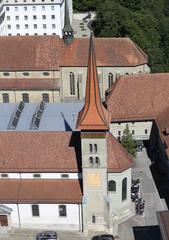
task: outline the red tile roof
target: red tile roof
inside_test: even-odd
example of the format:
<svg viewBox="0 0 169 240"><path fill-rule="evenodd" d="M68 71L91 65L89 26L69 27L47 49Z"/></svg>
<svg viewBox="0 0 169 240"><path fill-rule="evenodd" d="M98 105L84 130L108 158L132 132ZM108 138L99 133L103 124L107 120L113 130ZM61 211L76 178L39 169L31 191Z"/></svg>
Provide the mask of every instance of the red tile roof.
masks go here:
<svg viewBox="0 0 169 240"><path fill-rule="evenodd" d="M108 168L110 172L122 172L128 169L129 168L131 168L133 164L133 160L131 156L113 136L111 133L107 133L106 137L107 137L108 156Z"/></svg>
<svg viewBox="0 0 169 240"><path fill-rule="evenodd" d="M77 148L76 150L74 145L78 146L79 139L77 133L75 139L71 132L30 132L19 132L9 131L7 132L0 132L0 171L3 172L78 172L78 163L80 166L80 154L76 157Z"/></svg>
<svg viewBox="0 0 169 240"><path fill-rule="evenodd" d="M83 108L79 113L77 123L77 129L82 130L108 130L111 117L111 114L106 110L101 101L100 91L97 73L95 54L94 49L94 45L92 36L91 35L90 42L89 50L88 65L88 70L86 84L86 88L85 103Z"/></svg>
<svg viewBox="0 0 169 240"><path fill-rule="evenodd" d="M60 89L60 79L48 78L0 78L0 89L2 90L6 89L15 90L15 89L20 90L33 90L37 89L46 90Z"/></svg>
<svg viewBox="0 0 169 240"><path fill-rule="evenodd" d="M21 172L25 173L30 172L81 172L81 159L80 142L79 133L63 132L21 132L9 131L7 132L0 132L0 172ZM126 152L118 142L112 135L111 133L107 133L106 136L107 140L108 152L108 172L121 172L131 166L132 158Z"/></svg>
<svg viewBox="0 0 169 240"><path fill-rule="evenodd" d="M61 179L56 180L38 179L26 179L22 180L14 179L1 179L0 182L0 192L4 194L0 194L0 203L56 203L80 203L82 198L82 193L79 181L77 180L73 180L69 179L65 180Z"/></svg>
<svg viewBox="0 0 169 240"><path fill-rule="evenodd" d="M106 102L108 110L112 113L112 121L129 120L134 120L155 119L160 112L164 112L168 109L169 95L167 89L169 89L169 73L160 73L158 74L145 74L125 76L120 77L117 81L108 92L107 100Z"/></svg>
<svg viewBox="0 0 169 240"><path fill-rule="evenodd" d="M141 65L147 63L147 57L145 53L128 38L96 38L94 39L96 54L96 64L98 67L101 66L134 66ZM86 38L75 38L72 44L68 46L64 45L64 47L62 51L61 52L61 61L60 65L63 66L87 66L88 51L89 45L89 40Z"/></svg>
<svg viewBox="0 0 169 240"><path fill-rule="evenodd" d="M89 43L88 39L84 38L75 38L71 45L64 45L63 40L56 36L0 36L0 71L29 70L57 70L61 66L87 66L88 50ZM147 58L145 54L128 38L95 38L96 52L96 58L97 66L132 66L141 65L147 63Z"/></svg>

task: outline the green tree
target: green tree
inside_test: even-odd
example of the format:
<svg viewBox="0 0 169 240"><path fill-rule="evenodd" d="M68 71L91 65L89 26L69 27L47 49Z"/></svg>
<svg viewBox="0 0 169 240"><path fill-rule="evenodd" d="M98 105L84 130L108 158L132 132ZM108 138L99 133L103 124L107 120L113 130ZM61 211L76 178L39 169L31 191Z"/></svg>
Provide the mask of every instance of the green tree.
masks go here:
<svg viewBox="0 0 169 240"><path fill-rule="evenodd" d="M126 127L123 132L121 143L126 150L133 156L135 157L136 155L136 144L135 140L134 140L132 135L129 129L128 124L126 124Z"/></svg>

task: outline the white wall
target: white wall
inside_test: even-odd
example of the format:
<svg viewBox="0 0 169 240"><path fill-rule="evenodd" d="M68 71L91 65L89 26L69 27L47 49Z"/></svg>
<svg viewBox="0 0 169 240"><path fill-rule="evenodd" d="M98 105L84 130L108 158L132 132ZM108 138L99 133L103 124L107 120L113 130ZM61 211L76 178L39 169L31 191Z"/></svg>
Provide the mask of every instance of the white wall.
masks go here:
<svg viewBox="0 0 169 240"><path fill-rule="evenodd" d="M36 173L41 175L41 179L60 179L62 178L63 180L62 174L67 174L69 177L69 179L76 179L81 178L81 174L75 173ZM32 179L34 178L34 174L37 174L35 173L20 173L22 174L18 173L5 173L8 174L8 178L15 179ZM0 173L0 177L4 179L1 175L2 174L4 173Z"/></svg>
<svg viewBox="0 0 169 240"><path fill-rule="evenodd" d="M108 191L108 194L111 200L112 204L112 209L115 210L122 208L127 205L130 204L131 200L131 168L121 173L108 173L108 183L110 180L114 180L116 183L116 191L114 192ZM127 178L127 199L123 201L122 200L122 180L125 178ZM120 159L119 160L120 162Z"/></svg>
<svg viewBox="0 0 169 240"><path fill-rule="evenodd" d="M75 204L65 204L63 203L63 205L66 205L66 209L67 215L66 217L60 217L59 214L59 205L62 205L62 203L60 204L39 204L39 212L40 216L36 217L32 216L32 209L31 204L18 204L20 205L12 204L4 204L6 203L2 204L13 209L9 217L10 220L11 218L11 226L15 227L19 227L42 228L55 228L60 229L73 230L77 230L81 229L81 218L81 205ZM19 212L20 217L19 219L18 214Z"/></svg>
<svg viewBox="0 0 169 240"><path fill-rule="evenodd" d="M152 121L144 121L136 122L132 121L134 122L127 122L111 123L110 127L110 131L111 131L114 137L118 138L118 137L123 135L123 132L126 127L126 124L128 124L130 130L132 133L132 129L134 132L133 136L135 140L147 140L151 137L150 136L152 125ZM145 130L147 130L147 134L146 135ZM119 134L120 132L121 134L121 135Z"/></svg>

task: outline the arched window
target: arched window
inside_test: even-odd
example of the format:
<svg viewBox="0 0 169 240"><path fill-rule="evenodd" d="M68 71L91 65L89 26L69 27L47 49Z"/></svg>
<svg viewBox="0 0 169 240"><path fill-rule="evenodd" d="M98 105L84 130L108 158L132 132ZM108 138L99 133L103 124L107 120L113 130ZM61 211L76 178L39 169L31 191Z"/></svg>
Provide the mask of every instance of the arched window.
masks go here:
<svg viewBox="0 0 169 240"><path fill-rule="evenodd" d="M97 144L94 144L94 152L97 153Z"/></svg>
<svg viewBox="0 0 169 240"><path fill-rule="evenodd" d="M95 163L96 165L100 165L100 160L97 156L95 159Z"/></svg>
<svg viewBox="0 0 169 240"><path fill-rule="evenodd" d="M90 165L93 165L94 164L94 160L93 157L90 157L89 160Z"/></svg>
<svg viewBox="0 0 169 240"><path fill-rule="evenodd" d="M4 93L2 94L3 102L4 103L9 103L9 94L8 93Z"/></svg>
<svg viewBox="0 0 169 240"><path fill-rule="evenodd" d="M24 94L23 92L22 97L24 103L29 103L29 94L25 93Z"/></svg>
<svg viewBox="0 0 169 240"><path fill-rule="evenodd" d="M116 182L114 180L110 180L108 183L108 191L112 191L115 192L116 190Z"/></svg>
<svg viewBox="0 0 169 240"><path fill-rule="evenodd" d="M89 152L92 153L93 153L93 145L91 144L89 144Z"/></svg>
<svg viewBox="0 0 169 240"><path fill-rule="evenodd" d="M126 200L127 198L127 178L124 178L122 182L122 201Z"/></svg>
<svg viewBox="0 0 169 240"><path fill-rule="evenodd" d="M42 96L42 100L47 103L49 103L49 94L45 93L43 93Z"/></svg>
<svg viewBox="0 0 169 240"><path fill-rule="evenodd" d="M110 88L113 83L113 75L114 74L110 73L108 75L108 88L109 86Z"/></svg>
<svg viewBox="0 0 169 240"><path fill-rule="evenodd" d="M69 77L70 75L70 93L71 95L75 95L75 77L73 72L70 72Z"/></svg>

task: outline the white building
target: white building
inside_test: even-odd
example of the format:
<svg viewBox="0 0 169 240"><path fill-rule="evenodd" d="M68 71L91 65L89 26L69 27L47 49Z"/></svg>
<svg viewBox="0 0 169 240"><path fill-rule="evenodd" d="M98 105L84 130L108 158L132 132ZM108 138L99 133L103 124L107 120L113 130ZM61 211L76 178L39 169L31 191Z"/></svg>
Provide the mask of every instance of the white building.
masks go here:
<svg viewBox="0 0 169 240"><path fill-rule="evenodd" d="M65 4L65 0L1 0L0 17L0 35L10 36L10 35L14 36L19 35L58 35L62 38L62 30L64 26ZM70 21L72 21L72 0L68 0L68 6L70 18Z"/></svg>

